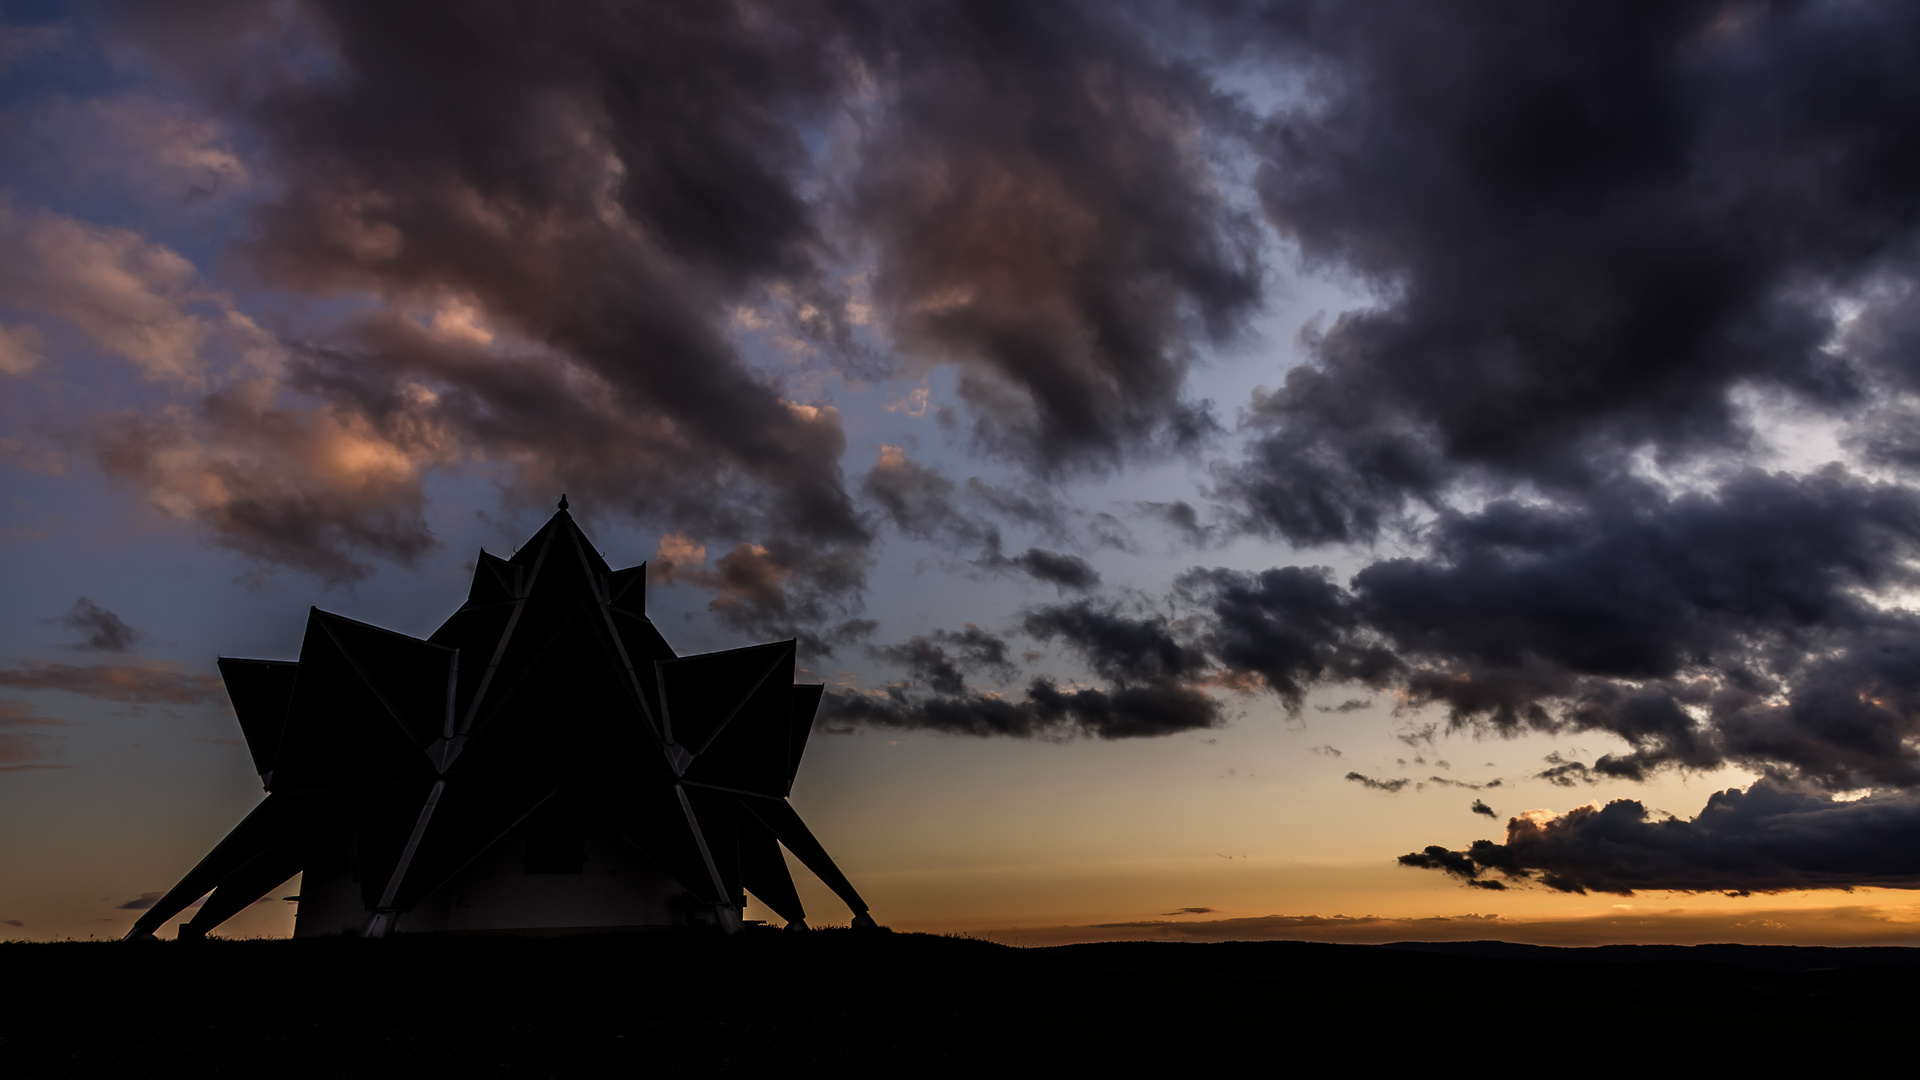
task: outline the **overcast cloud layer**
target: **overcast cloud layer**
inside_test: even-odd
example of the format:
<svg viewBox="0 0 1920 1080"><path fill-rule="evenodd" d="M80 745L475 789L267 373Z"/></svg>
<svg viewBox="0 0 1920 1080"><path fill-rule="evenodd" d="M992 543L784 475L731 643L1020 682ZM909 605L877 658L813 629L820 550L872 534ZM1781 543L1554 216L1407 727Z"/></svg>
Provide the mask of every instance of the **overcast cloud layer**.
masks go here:
<svg viewBox="0 0 1920 1080"><path fill-rule="evenodd" d="M987 736L1137 738L1220 727L1253 700L1298 713L1311 690L1337 684L1383 692L1458 734L1591 733L1613 749L1541 774L1562 786L1737 764L1764 778L1685 821L1656 820L1635 801L1509 822L1504 842L1437 843L1402 859L1482 888L1757 890L1919 885L1920 619L1909 607L1920 546L1920 81L1920 13L1897 3L1193 3L1182 7L998 3L234 3L105 4L80 30L166 91L47 101L19 131L104 131L151 193L245 215L244 239L202 263L134 230L15 200L0 201L0 379L51 380L70 341L123 364L150 404L99 413L60 440L19 430L0 445L12 467L54 471L83 459L253 568L343 584L433 555L426 479L485 471L509 508L572 499L659 532L654 578L709 590L713 615L736 632L799 637L810 658L861 656L898 678L832 692L826 722ZM920 545L943 573L1030 581L1030 603L990 625L957 624L891 641L864 613L869 570L887 545ZM1253 328L1274 297L1309 279L1332 279L1371 301L1301 329L1304 364L1266 359L1266 387L1243 401L1205 401L1195 373L1236 349L1279 355ZM901 445L854 465L834 388L897 387L917 417L936 373L956 389L933 417L966 454L940 461ZM11 665L5 683L169 702L206 688L153 666ZM1187 499L1135 503L1131 519L1073 504L1070 487L1172 461L1195 466ZM1181 537L1172 592L1103 577L1090 556L1138 549L1137 529ZM84 598L58 622L73 649L128 653L139 634ZM1212 567L1207 551L1249 537L1268 543L1272 569ZM1786 421L1829 435L1830 451L1783 453ZM305 305L279 322L237 297L239 287ZM90 144L61 151L74 171L107 168Z"/></svg>

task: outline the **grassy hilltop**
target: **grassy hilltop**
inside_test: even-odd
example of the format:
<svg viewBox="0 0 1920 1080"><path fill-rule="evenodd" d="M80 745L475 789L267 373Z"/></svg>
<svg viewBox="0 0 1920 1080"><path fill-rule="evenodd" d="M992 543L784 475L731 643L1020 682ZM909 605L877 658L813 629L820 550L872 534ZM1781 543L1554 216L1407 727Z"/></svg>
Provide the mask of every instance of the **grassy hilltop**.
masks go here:
<svg viewBox="0 0 1920 1080"><path fill-rule="evenodd" d="M1861 1062L1902 1040L1916 1000L1916 951L1728 947L1556 950L1484 944L1386 947L1278 942L1209 944L1115 943L1023 950L962 938L824 930L801 934L759 930L732 937L687 933L531 938L0 944L0 1073L17 1079L191 1071L203 1076L667 1075L696 1077L832 1070L848 1075L1116 1074L1203 1069L1365 1068L1459 1061L1490 1068L1551 1066L1576 1073L1638 1067Z"/></svg>

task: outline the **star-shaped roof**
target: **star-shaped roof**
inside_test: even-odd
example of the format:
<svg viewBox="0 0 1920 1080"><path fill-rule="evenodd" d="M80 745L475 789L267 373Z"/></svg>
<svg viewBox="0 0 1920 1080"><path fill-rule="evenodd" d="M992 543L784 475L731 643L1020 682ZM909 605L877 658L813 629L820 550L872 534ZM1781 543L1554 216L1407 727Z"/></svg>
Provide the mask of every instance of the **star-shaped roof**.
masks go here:
<svg viewBox="0 0 1920 1080"><path fill-rule="evenodd" d="M781 843L850 905L857 925L872 925L865 905L787 801L824 687L794 684L795 642L787 641L679 658L645 614L646 565L613 571L583 534L562 500L560 510L508 560L480 553L467 602L425 641L313 608L298 662L221 658L219 666L268 797L182 881L137 921L128 937L145 937L210 889L214 890L182 934L201 935L306 867L317 830L350 828L357 847L368 934L375 937L557 794L583 802L592 818L641 850L728 926L737 928L747 889L792 924L804 925L804 913L778 847Z"/></svg>

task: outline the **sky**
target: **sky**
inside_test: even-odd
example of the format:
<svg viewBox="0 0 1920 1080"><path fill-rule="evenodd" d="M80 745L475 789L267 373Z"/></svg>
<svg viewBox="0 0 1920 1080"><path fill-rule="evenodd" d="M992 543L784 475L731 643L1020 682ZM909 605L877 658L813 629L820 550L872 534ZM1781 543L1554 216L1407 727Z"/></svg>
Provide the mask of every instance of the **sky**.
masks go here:
<svg viewBox="0 0 1920 1080"><path fill-rule="evenodd" d="M463 602L478 552L511 553L561 498L615 567L648 562L651 617L682 654L790 638L827 695L792 799L885 924L1031 945L1112 937L1920 943L1920 111L1920 11L1902 3L1167 2L368 3L149 0L0 6L0 937L117 937L262 797L213 659L294 656L311 606L423 637ZM269 897L226 924L229 935L289 934L294 906ZM802 870L811 922L835 922L837 902Z"/></svg>

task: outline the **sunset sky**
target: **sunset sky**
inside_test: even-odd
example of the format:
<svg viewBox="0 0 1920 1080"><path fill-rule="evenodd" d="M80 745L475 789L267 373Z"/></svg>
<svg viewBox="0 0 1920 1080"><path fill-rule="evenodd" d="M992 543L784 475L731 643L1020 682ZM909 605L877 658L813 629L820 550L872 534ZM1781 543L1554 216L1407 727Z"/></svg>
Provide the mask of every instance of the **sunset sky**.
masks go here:
<svg viewBox="0 0 1920 1080"><path fill-rule="evenodd" d="M310 606L424 637L464 600L478 550L507 555L567 500L613 566L649 562L651 618L682 654L797 637L804 679L830 684L793 800L886 925L1035 944L1117 937L1920 943L1920 78L1920 8L1904 3L1163 2L130 2L0 5L0 938L117 937L262 797L214 657L295 657ZM229 935L290 933L297 880L225 925ZM804 870L795 875L814 922L844 921L844 908Z"/></svg>

